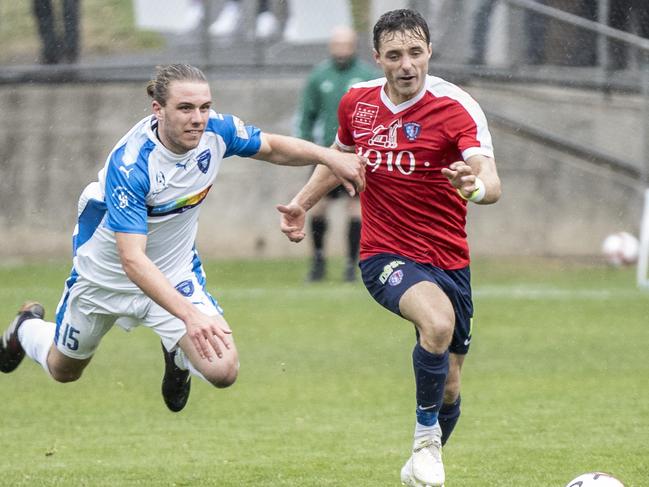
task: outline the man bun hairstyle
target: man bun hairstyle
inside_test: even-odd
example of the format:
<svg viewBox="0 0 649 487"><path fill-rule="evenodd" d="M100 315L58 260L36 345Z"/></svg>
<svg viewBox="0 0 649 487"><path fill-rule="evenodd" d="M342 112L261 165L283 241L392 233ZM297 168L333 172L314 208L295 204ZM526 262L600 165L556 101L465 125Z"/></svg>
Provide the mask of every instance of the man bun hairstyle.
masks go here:
<svg viewBox="0 0 649 487"><path fill-rule="evenodd" d="M398 9L383 13L374 26L373 31L373 45L375 50L378 51L381 40L385 35L399 32L403 33L408 31L426 42L427 46L430 42L430 33L428 25L426 21L419 12L409 9Z"/></svg>
<svg viewBox="0 0 649 487"><path fill-rule="evenodd" d="M208 82L204 74L200 69L188 64L171 64L169 65L156 66L156 74L154 78L147 83L146 90L148 95L162 106L165 106L168 98L169 86L173 81L187 81Z"/></svg>

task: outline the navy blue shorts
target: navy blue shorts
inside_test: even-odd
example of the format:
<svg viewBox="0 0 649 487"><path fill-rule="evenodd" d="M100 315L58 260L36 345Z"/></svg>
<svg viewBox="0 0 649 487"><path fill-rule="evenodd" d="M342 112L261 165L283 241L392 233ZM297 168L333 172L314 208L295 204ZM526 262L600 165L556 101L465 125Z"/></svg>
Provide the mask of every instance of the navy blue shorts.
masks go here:
<svg viewBox="0 0 649 487"><path fill-rule="evenodd" d="M415 284L422 281L432 282L441 288L451 301L455 314L455 328L449 351L458 354L464 354L468 352L471 339L473 308L470 281L470 270L469 266L456 270L444 270L429 264L418 263L399 255L385 253L376 255L361 261L360 266L363 281L368 291L377 302L397 315L402 316L399 307L399 302L404 293Z"/></svg>

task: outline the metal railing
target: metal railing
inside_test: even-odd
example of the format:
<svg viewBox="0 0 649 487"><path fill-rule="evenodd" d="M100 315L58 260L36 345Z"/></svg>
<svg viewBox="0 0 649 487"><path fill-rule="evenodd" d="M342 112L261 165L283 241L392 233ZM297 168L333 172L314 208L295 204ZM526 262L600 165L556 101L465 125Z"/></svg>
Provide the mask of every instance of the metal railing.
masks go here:
<svg viewBox="0 0 649 487"><path fill-rule="evenodd" d="M591 21L582 17L551 7L541 4L533 0L502 0L510 6L534 12L589 31L597 33L599 37L598 48L600 65L604 71L605 77L608 72L608 51L607 40L612 39L618 40L636 48L642 52L642 63L641 91L643 98L644 115L643 120L643 159L644 163L642 167L641 178L645 185L649 185L649 40L627 32L612 28L599 22ZM606 20L610 5L608 0L598 0L598 13L600 20Z"/></svg>
<svg viewBox="0 0 649 487"><path fill-rule="evenodd" d="M608 39L615 39L621 41L638 49L642 52L641 65L643 75L641 81L641 91L644 99L643 110L643 159L644 163L638 179L647 188L649 184L649 40L632 34L614 29L602 23L608 19L609 0L598 0L598 15L600 22L595 22L528 0L503 0L514 7L527 9L572 25L598 33L598 52L600 65L605 72L608 70ZM636 283L640 288L649 289L649 188L644 191L644 203L640 228L640 247L636 273ZM605 165L631 178L635 176L632 172L625 174L622 170L625 165L607 156L598 161L599 165ZM581 152L578 147L572 147L564 141L558 141L564 150ZM586 156L593 162L594 151L590 150L580 156ZM545 134L544 139L549 142L553 137L549 134ZM534 131L526 135L530 138L539 133Z"/></svg>
<svg viewBox="0 0 649 487"><path fill-rule="evenodd" d="M599 34L604 37L621 41L645 51L649 51L649 40L627 32L612 28L604 24L609 8L610 0L598 0L598 9L600 22L592 21L556 8L544 5L533 0L501 0L511 6L538 13L547 17Z"/></svg>

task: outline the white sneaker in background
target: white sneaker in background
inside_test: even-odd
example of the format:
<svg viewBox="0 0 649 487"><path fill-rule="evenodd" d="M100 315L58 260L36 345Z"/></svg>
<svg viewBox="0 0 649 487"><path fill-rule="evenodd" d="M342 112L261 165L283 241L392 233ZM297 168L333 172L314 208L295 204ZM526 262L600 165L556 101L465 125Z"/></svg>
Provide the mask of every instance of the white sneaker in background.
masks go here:
<svg viewBox="0 0 649 487"><path fill-rule="evenodd" d="M269 11L264 11L257 16L256 25L256 37L260 39L265 39L269 38L277 33L279 25L279 23L277 19L273 13Z"/></svg>
<svg viewBox="0 0 649 487"><path fill-rule="evenodd" d="M224 6L215 22L210 25L209 29L209 33L214 36L226 36L232 34L239 24L241 16L241 9L239 3L240 2L228 1Z"/></svg>
<svg viewBox="0 0 649 487"><path fill-rule="evenodd" d="M192 32L196 31L199 27L204 15L203 6L201 2L194 0L191 4L191 6L187 9L185 17L185 24L183 28L182 32Z"/></svg>

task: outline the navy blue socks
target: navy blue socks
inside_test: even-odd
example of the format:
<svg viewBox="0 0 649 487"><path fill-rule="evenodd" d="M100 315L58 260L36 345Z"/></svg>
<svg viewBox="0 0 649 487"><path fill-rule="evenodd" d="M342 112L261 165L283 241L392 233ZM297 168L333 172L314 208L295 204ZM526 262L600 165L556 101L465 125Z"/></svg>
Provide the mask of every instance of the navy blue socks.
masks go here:
<svg viewBox="0 0 649 487"><path fill-rule="evenodd" d="M417 407L416 414L418 423L424 426L432 426L437 422L439 413L443 403L443 396L445 384L448 372L448 351L442 354L436 354L428 352L417 343L414 348L413 353L413 363L416 385L416 395Z"/></svg>
<svg viewBox="0 0 649 487"><path fill-rule="evenodd" d="M461 412L460 408L461 402L461 398L459 395L455 402L448 404L444 403L439 413L438 419L442 432L441 440L443 445L447 442L457 423Z"/></svg>

